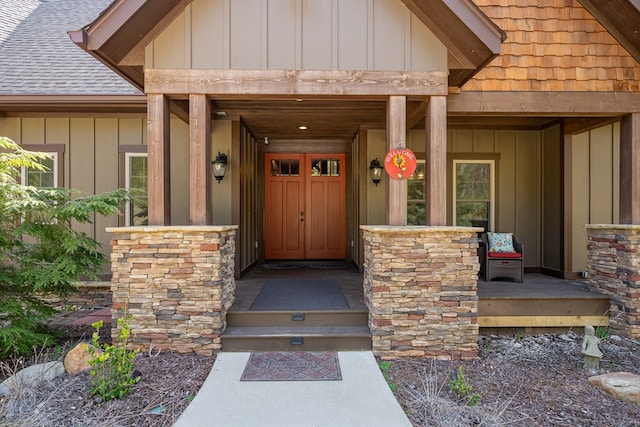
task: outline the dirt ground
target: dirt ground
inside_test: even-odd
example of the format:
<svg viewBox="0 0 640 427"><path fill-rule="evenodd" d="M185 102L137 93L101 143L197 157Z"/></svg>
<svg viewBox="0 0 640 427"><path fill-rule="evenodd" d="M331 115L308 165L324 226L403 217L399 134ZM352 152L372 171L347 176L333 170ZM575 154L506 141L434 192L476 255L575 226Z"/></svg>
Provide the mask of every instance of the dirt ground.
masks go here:
<svg viewBox="0 0 640 427"><path fill-rule="evenodd" d="M388 376L398 400L415 426L640 426L640 406L617 400L588 383L580 354L581 336L569 333L558 335L520 336L489 336L480 338L481 356L474 361L456 362L409 359L391 361ZM25 388L12 398L0 398L0 426L171 426L196 394L211 369L213 358L189 354L163 353L157 356L142 353L136 358L136 367L142 374L142 379L127 399L99 403L89 392L90 377L87 372L74 376L66 375L31 388ZM600 366L603 372L623 371L640 374L640 343L610 336L600 344L604 355ZM460 398L452 392L449 384L451 371L459 372L460 366L470 390L466 398ZM469 395L478 399L478 406L469 405Z"/></svg>

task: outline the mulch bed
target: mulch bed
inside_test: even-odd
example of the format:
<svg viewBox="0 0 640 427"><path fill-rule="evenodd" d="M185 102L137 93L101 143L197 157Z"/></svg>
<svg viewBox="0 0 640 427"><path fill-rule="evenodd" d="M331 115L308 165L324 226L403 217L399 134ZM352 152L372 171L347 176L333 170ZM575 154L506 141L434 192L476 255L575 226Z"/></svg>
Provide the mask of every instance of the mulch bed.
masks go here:
<svg viewBox="0 0 640 427"><path fill-rule="evenodd" d="M502 336L481 337L481 356L472 361L434 361L422 359L405 359L393 361L389 374L391 382L397 384L396 397L406 411L414 426L573 426L618 426L633 427L640 426L640 406L616 399L588 382L589 373L584 369L580 349L583 336L569 334L514 337ZM640 345L638 341L610 337L599 345L604 354L600 366L602 373L623 371L640 375ZM479 394L479 406L470 406L468 398L458 398L449 387L450 372L462 367L472 393Z"/></svg>

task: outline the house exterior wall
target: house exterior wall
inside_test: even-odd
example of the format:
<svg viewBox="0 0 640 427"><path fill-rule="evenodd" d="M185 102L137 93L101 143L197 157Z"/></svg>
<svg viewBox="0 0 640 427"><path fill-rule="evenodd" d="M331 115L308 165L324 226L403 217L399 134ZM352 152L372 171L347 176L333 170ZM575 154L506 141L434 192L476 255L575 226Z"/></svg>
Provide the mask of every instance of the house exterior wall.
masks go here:
<svg viewBox="0 0 640 427"><path fill-rule="evenodd" d="M63 171L63 182L57 183L61 187L78 190L86 194L96 194L124 187L124 163L119 160L120 146L147 145L146 116L135 117L10 117L0 118L0 135L8 137L22 145L40 145L55 144L64 146ZM189 126L179 119L171 118L171 175L172 225L185 225L189 223ZM219 225L228 225L232 224L231 199L234 182L229 169L228 175L221 183L212 185L213 221ZM112 236L105 228L124 224L124 218L97 216L93 224L81 224L77 228L102 244L102 252L108 258ZM231 121L214 121L212 125L212 146L215 153L219 151L229 154L231 150Z"/></svg>
<svg viewBox="0 0 640 427"><path fill-rule="evenodd" d="M619 220L619 162L620 128L619 122L576 135L572 137L571 178L572 191L571 206L572 213L571 220L571 251L569 271L586 271L587 265L587 236L584 228L586 224L617 224Z"/></svg>
<svg viewBox="0 0 640 427"><path fill-rule="evenodd" d="M450 160L448 164L448 191L447 216L449 225L453 223L452 196L452 159L457 157L467 159L477 158L482 159L490 157L496 159L496 210L494 231L513 232L518 239L525 244L525 267L537 267L541 266L540 251L541 221L541 131L471 130L449 130L447 136L447 149ZM418 159L424 159L424 131L410 131L406 144L415 152Z"/></svg>
<svg viewBox="0 0 640 427"><path fill-rule="evenodd" d="M194 0L172 24L147 47L145 54L145 68L208 69L291 69L314 70L447 71L447 48L398 0L280 0L246 0L238 3L226 0Z"/></svg>

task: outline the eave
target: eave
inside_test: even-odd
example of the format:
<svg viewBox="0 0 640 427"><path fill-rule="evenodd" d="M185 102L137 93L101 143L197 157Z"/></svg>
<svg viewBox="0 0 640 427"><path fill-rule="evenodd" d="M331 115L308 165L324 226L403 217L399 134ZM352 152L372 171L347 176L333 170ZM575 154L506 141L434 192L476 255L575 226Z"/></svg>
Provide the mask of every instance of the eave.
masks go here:
<svg viewBox="0 0 640 427"><path fill-rule="evenodd" d="M66 115L93 113L118 114L146 114L146 95L139 95L0 95L0 115L9 116L15 114L30 113L55 114L60 113Z"/></svg>
<svg viewBox="0 0 640 427"><path fill-rule="evenodd" d="M184 9L193 0L117 0L106 9L97 19L82 29L68 32L72 40L80 47L105 64L140 90L144 92L144 50L147 44L160 34Z"/></svg>
<svg viewBox="0 0 640 427"><path fill-rule="evenodd" d="M578 0L609 32L634 58L636 61L640 62L640 0Z"/></svg>
<svg viewBox="0 0 640 427"><path fill-rule="evenodd" d="M494 58L500 54L501 44L506 38L506 34L497 26L470 0L444 0L438 1L416 0L402 0L409 10L413 13L435 34L448 50L449 54L449 86L460 87Z"/></svg>

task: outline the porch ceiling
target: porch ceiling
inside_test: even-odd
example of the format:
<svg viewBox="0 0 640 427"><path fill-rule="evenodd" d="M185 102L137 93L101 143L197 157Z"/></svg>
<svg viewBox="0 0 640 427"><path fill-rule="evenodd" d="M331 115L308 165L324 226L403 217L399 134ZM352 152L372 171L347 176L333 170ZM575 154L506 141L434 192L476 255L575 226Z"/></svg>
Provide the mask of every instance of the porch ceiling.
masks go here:
<svg viewBox="0 0 640 427"><path fill-rule="evenodd" d="M271 140L326 140L331 139L350 140L354 138L360 127L371 129L384 129L386 121L386 102L378 100L289 100L268 100L264 99L246 100L212 100L212 115L218 119L227 119L231 117L240 117L256 138L262 141L266 136ZM449 128L462 129L541 129L557 121L559 117L503 116L450 115L447 120ZM412 129L424 129L424 109L421 101L407 101L407 128ZM297 129L302 125L308 126L306 130ZM227 116L220 116L218 112L224 112ZM412 118L417 115L418 119Z"/></svg>

